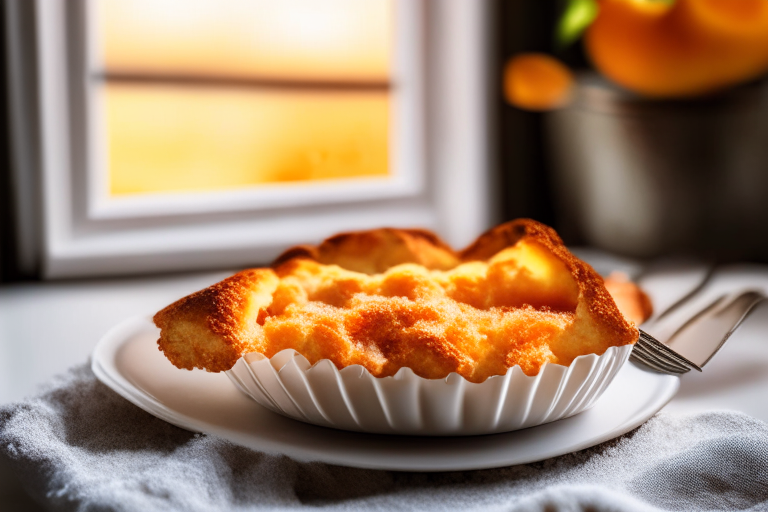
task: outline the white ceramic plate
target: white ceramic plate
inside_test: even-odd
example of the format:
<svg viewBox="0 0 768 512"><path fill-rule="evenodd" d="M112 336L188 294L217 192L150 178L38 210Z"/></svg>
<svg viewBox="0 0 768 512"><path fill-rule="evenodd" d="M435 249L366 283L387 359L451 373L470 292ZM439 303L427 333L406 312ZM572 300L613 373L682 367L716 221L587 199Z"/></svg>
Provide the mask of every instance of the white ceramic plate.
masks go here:
<svg viewBox="0 0 768 512"><path fill-rule="evenodd" d="M463 437L419 437L355 433L310 425L275 414L255 403L235 388L225 374L178 370L157 349L158 330L147 318L132 318L111 329L98 343L92 358L92 369L100 380L126 399L153 415L185 429L212 434L263 452L286 455L300 461L319 461L332 464L375 469L413 471L450 471L492 468L532 462L584 449L614 438L640 425L656 413L673 397L679 386L679 378L646 371L630 362L625 365L593 408L576 416L535 427L503 434Z"/></svg>

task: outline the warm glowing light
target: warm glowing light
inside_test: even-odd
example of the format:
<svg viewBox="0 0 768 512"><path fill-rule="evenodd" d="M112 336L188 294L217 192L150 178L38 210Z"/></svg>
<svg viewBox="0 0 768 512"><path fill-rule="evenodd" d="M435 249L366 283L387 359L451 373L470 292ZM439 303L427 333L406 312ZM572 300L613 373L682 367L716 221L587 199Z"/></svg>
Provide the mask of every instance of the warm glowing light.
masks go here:
<svg viewBox="0 0 768 512"><path fill-rule="evenodd" d="M537 111L551 110L565 105L569 102L574 80L573 73L560 61L546 54L534 53L520 53L511 58L504 69L504 89L507 100L513 105L519 108Z"/></svg>
<svg viewBox="0 0 768 512"><path fill-rule="evenodd" d="M111 195L121 195L160 192L228 189L277 182L386 176L388 172L389 95L386 91L336 92L285 91L145 85L108 84L105 88L108 142L108 160Z"/></svg>
<svg viewBox="0 0 768 512"><path fill-rule="evenodd" d="M764 76L768 70L768 2L764 0L680 0L670 3L617 0L602 0L597 18L585 33L584 46L592 65L606 77L634 92L651 97L668 98L682 98L706 95Z"/></svg>
<svg viewBox="0 0 768 512"><path fill-rule="evenodd" d="M173 74L206 74L306 79L359 80L389 80L390 67L393 0L98 0L95 13L103 49L104 67L107 71Z"/></svg>

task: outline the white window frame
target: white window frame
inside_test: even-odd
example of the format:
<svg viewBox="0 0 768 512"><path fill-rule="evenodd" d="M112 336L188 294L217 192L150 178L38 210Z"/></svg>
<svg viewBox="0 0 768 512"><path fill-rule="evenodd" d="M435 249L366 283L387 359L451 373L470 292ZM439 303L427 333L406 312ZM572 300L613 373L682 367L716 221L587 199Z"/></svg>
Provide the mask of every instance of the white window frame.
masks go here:
<svg viewBox="0 0 768 512"><path fill-rule="evenodd" d="M85 72L96 64L94 48L83 36L88 17L87 0L7 0L7 10L12 140L16 194L30 201L18 201L22 210L38 195L41 227L24 232L19 245L22 266L29 269L38 264L45 278L119 274L265 264L288 246L317 241L336 232L387 225L424 227L435 230L457 247L469 242L490 224L487 84L488 70L487 2L474 0L397 0L395 65L393 80L396 90L390 136L392 175L386 179L372 179L285 186L277 184L245 190L110 198L107 189L99 101ZM35 26L33 31L19 30L25 23ZM20 220L35 213L19 211Z"/></svg>

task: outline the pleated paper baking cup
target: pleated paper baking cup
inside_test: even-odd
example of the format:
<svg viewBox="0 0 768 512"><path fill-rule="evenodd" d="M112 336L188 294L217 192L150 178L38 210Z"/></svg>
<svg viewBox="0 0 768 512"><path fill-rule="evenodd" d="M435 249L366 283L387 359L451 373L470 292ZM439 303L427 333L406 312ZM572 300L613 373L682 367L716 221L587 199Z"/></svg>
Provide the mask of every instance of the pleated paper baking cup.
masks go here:
<svg viewBox="0 0 768 512"><path fill-rule="evenodd" d="M626 361L632 349L631 345L609 348L601 357L594 354L577 357L569 367L546 363L535 377L525 375L519 366L511 367L505 375L493 376L481 383L472 383L454 372L443 379L426 379L415 375L410 368L402 368L392 377L376 378L362 366L354 365L338 370L330 360L321 360L312 366L305 357L291 349L284 350L269 358L257 353L245 355L226 373L240 390L268 409L291 418L317 425L345 430L386 434L446 436L500 433L534 426L569 417L590 408L598 399Z"/></svg>

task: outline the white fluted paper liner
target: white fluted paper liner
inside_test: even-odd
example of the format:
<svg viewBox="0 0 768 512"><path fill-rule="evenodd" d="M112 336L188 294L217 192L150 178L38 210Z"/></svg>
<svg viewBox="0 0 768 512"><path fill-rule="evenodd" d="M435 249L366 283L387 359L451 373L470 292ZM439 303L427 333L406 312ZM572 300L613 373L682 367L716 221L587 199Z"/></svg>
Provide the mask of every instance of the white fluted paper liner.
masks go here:
<svg viewBox="0 0 768 512"><path fill-rule="evenodd" d="M526 376L519 366L511 367L505 375L494 376L481 383L472 383L454 372L443 379L426 379L415 375L410 368L402 368L392 377L376 378L362 366L354 365L338 370L330 360L322 360L311 366L304 356L291 349L286 349L269 358L256 353L241 358L227 374L239 389L263 406L279 414L316 425L361 432L411 435L473 435L505 432L529 427L565 418L586 410L595 403L626 361L633 345L609 348L601 357L593 354L578 357L568 367L546 363L537 376Z"/></svg>

